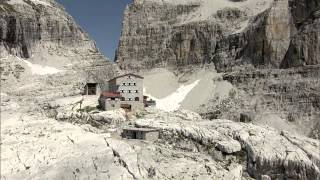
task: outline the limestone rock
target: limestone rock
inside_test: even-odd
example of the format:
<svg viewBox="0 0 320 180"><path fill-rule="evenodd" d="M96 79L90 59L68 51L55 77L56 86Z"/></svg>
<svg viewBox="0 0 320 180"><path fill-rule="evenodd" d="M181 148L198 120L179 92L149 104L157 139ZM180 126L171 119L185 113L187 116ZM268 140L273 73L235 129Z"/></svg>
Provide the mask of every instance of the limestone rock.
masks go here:
<svg viewBox="0 0 320 180"><path fill-rule="evenodd" d="M277 178L316 179L320 179L319 160L319 153L320 141L306 138L296 135L289 136L285 133L281 133L269 127L261 127L250 124L238 123L226 120L221 120L192 122L177 118L165 119L155 118L155 115L149 114L148 116L137 121L136 124L139 127L148 127L158 129L169 135L161 136L168 141L178 135L179 139L188 139L192 141L212 148L212 144L217 144L218 149L224 151L228 151L228 147L235 149L234 152L239 151L239 143L242 149L247 155L247 171L252 177L259 178L263 175L267 175L273 178ZM230 143L230 139L232 139L235 143ZM229 153L234 153L230 149Z"/></svg>
<svg viewBox="0 0 320 180"><path fill-rule="evenodd" d="M15 1L9 0L11 1L2 1L0 4L2 10L0 11L1 17L0 21L2 22L0 28L1 46L7 50L9 54L16 55L23 58L28 58L37 53L37 46L46 46L45 42L50 42L58 48L60 43L60 48L76 46L80 50L80 46L82 46L82 50L89 49L94 52L96 49L94 43L89 38L74 21L71 16L66 13L63 7L58 4L54 1L49 0L39 1L44 3L37 4L38 1L28 0L19 0Z"/></svg>
<svg viewBox="0 0 320 180"><path fill-rule="evenodd" d="M116 56L116 60L122 69L146 69L160 66L169 67L171 66L178 67L191 64L199 64L212 62L216 53L221 52L225 37L231 36L238 31L242 32L248 24L249 19L264 11L271 6L271 0L264 0L263 3L256 3L254 7L246 2L229 2L222 3L217 6L211 1L206 0L202 1L191 0L189 1L165 1L162 3L155 1L140 1L132 4L125 10L123 24L122 34Z"/></svg>
<svg viewBox="0 0 320 180"><path fill-rule="evenodd" d="M259 68L289 68L295 66L313 65L320 64L317 60L319 53L319 43L316 37L318 27L317 23L319 4L315 1L298 0L290 1L286 0L255 2L229 2L209 8L209 1L166 1L161 2L148 0L134 3L127 7L124 15L122 35L116 57L118 64L124 69L147 69L162 66L168 67L213 62L217 65L217 71L230 71L234 66L250 64ZM240 24L241 26L235 29Z"/></svg>
<svg viewBox="0 0 320 180"><path fill-rule="evenodd" d="M230 154L235 153L241 151L241 145L238 141L230 140L228 141L223 141L217 142L217 148L221 151L225 153Z"/></svg>
<svg viewBox="0 0 320 180"><path fill-rule="evenodd" d="M197 113L187 110L184 110L183 109L175 111L175 115L180 118L183 119L195 121L201 121L202 119L202 117Z"/></svg>
<svg viewBox="0 0 320 180"><path fill-rule="evenodd" d="M315 13L320 12L320 10L318 10L308 19L303 23L299 29L298 33L293 37L287 53L285 58L282 63L282 68L294 67L301 66L312 65L316 65L320 64L319 60L320 52L319 32L320 24L320 16Z"/></svg>

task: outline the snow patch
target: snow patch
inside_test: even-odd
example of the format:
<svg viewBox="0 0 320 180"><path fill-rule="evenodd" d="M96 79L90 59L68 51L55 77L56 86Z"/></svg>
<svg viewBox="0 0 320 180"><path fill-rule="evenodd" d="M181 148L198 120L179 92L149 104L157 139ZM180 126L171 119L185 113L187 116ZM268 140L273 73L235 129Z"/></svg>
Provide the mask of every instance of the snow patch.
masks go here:
<svg viewBox="0 0 320 180"><path fill-rule="evenodd" d="M180 4L200 4L199 8L195 11L191 13L180 16L180 24L184 24L193 22L206 21L212 19L212 17L216 14L218 10L221 10L227 8L236 8L240 10L245 11L248 15L249 16L254 16L262 12L271 6L273 0L249 0L237 2L234 2L230 0L186 0L188 1L182 0L162 0L162 3L167 3L175 5ZM151 1L158 1L156 0L148 0Z"/></svg>
<svg viewBox="0 0 320 180"><path fill-rule="evenodd" d="M156 107L161 110L168 111L166 112L171 112L179 109L183 101L192 89L196 87L200 81L201 80L197 80L191 84L187 85L182 85L174 92L168 96L164 98L160 99L156 98L149 94L147 94L147 90L148 89L144 88L144 94L148 96L152 99L156 101Z"/></svg>
<svg viewBox="0 0 320 180"><path fill-rule="evenodd" d="M47 75L59 73L64 71L62 70L60 70L53 67L48 66L44 66L37 64L33 64L30 62L26 60L21 60L24 62L29 66L27 67L30 67L32 74L41 75Z"/></svg>
<svg viewBox="0 0 320 180"><path fill-rule="evenodd" d="M52 7L51 4L42 0L31 0L32 2L38 5L40 4L45 6L49 6Z"/></svg>
<svg viewBox="0 0 320 180"><path fill-rule="evenodd" d="M41 4L40 5L52 7L52 5L48 2L44 0L30 0L31 2L37 5ZM28 5L24 2L26 1L20 0L12 0L8 1L8 3L13 5L16 4L21 4Z"/></svg>

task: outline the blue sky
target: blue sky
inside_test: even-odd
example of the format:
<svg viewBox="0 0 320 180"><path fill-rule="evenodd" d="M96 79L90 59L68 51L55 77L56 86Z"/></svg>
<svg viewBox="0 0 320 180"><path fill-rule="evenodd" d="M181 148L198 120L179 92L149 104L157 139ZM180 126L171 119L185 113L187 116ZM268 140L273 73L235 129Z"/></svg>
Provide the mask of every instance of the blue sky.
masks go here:
<svg viewBox="0 0 320 180"><path fill-rule="evenodd" d="M98 47L101 51L106 56L113 61L114 59L115 51L117 47L120 36L122 26L122 22L123 12L127 4L131 4L132 0L56 0L66 8L67 12L73 16L76 21L96 42Z"/></svg>

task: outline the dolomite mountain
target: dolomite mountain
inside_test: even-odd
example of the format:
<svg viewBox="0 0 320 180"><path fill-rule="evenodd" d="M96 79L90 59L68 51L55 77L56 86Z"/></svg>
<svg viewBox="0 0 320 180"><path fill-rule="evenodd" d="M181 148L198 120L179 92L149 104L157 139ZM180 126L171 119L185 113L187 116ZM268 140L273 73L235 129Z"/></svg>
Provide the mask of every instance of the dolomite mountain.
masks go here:
<svg viewBox="0 0 320 180"><path fill-rule="evenodd" d="M212 93L203 86L212 82L218 89L229 80L236 91L225 92L228 96L224 99L210 99L202 98L210 102L208 107L201 106L202 116L192 111L180 109L170 112L161 111L156 107L133 113L127 113L123 110L103 111L97 109L97 96L84 96L80 94L84 84L91 81L102 81L115 76L121 72L116 65L109 62L101 54L87 34L83 31L65 11L63 7L53 0L1 0L0 6L1 112L1 179L7 180L24 179L109 179L113 180L124 179L223 179L227 180L260 179L320 179L320 142L293 132L289 123L287 131L263 125L225 120L238 115L240 108L250 110L247 99L251 98L245 90L255 87L255 83L265 84L265 88L269 87L268 81L275 83L274 89L264 89L261 93L273 90L276 96L280 96L279 92L296 96L300 100L304 97L306 106L310 107L310 118L317 109L317 72L312 67L286 70L268 69L255 69L248 71L227 70L229 65L224 66L227 73L218 75L210 72L215 67L205 66L209 73L201 67L197 67L197 62L205 62L201 58L210 52L202 42L206 41L210 47L211 40L202 34L203 30L214 37L215 33L228 33L228 31L220 29L214 20L211 25L206 24L211 18L212 7L208 1L204 9L197 10L202 5L200 1L195 4L193 0L179 1L136 1L126 10L125 21L132 17L142 22L132 21L124 27L120 44L132 53L121 60L120 53L129 53L119 47L117 59L122 69L130 68L141 69L153 68L159 63L163 67L168 59L151 61L159 55L157 51L172 51L164 45L158 47L158 41L171 37L171 33L163 34L158 30L143 30L150 25L157 27L157 16L148 16L156 11L160 16L166 8L166 17L160 17L165 25L170 18L176 18L176 13L184 16L177 28L187 34L174 35L177 42L172 42L172 46L179 58L179 63L169 62L182 68L175 72L180 81L197 80L187 87L200 86L201 94ZM151 128L159 130L159 140L154 142L123 139L119 136L123 128L128 126ZM234 1L217 1L218 10L226 4L241 10L235 13L240 17L244 16L257 17L273 5L267 1L256 4L248 0L241 7L235 6ZM223 10L216 18L224 16L227 20L221 20L221 24L229 20L231 24L225 23L226 29L230 29L236 34L244 31L251 23L250 17L231 20L229 18L235 12L232 8L226 14ZM164 92L175 88L177 84L171 84L170 78L176 78L169 74L163 82L155 84L149 79L160 77L151 72L151 76L145 76L146 87L150 91L150 84ZM233 62L229 53L236 51L227 48L215 57L225 56L219 61ZM184 37L192 38L190 46L193 54L186 59L189 45L187 40L180 44ZM297 107L297 99L291 99L292 106L281 104L281 108ZM307 45L297 38L291 46ZM127 47L124 38L137 38ZM291 89L282 87L288 78L293 80L286 85ZM166 28L172 28L176 22L172 20ZM305 115L305 108L299 106L300 113ZM169 82L168 88L157 87ZM159 103L168 106L166 101L159 99ZM299 85L300 89L291 87L291 83ZM173 93L176 99L180 99L182 95ZM243 119L251 119L251 115L247 113ZM139 36L143 31L149 35L145 37ZM256 110L267 110L263 105ZM124 35L125 29L132 35ZM141 11L149 17L140 16ZM258 105L275 104L264 102ZM314 97L316 101L310 101L309 97ZM252 95L259 90L252 89ZM199 81L199 77L208 79ZM256 94L257 100L262 94ZM217 27L217 32L210 32ZM304 90L311 90L313 95ZM154 37L156 31L160 35ZM191 66L183 66L186 62ZM147 20L149 25L142 23ZM186 35L192 31L192 36ZM139 57L133 54L139 52ZM187 93L182 88L181 93ZM314 8L316 3L309 6ZM182 102L189 105L194 103ZM279 78L274 80L270 76ZM147 40L142 42L139 38ZM249 111L255 113L260 111Z"/></svg>
<svg viewBox="0 0 320 180"><path fill-rule="evenodd" d="M164 0L135 0L126 10L124 14L123 28L116 59L122 68L153 68L157 65L180 65L215 62L218 71L230 71L236 66L249 64L259 68L269 67L274 68L286 68L319 64L319 41L318 37L319 17L319 2L315 0L308 1L304 0L295 0L291 1L285 0L276 1L270 0L257 1L255 0L235 1L221 0L217 1L201 0L180 0L176 1Z"/></svg>
<svg viewBox="0 0 320 180"><path fill-rule="evenodd" d="M116 56L116 60L120 68L125 70L132 69L139 71L147 71L157 68L171 69L180 77L193 71L197 71L195 67L214 63L214 69L221 74L223 80L231 83L236 91L236 97L223 101L212 98L196 111L209 118L226 118L238 121L242 117L250 117L245 119L254 120L256 115L264 117L266 113L276 114L277 117L285 120L299 129L303 129L301 133L314 137L319 137L318 129L310 130L315 127L319 127L320 89L319 59L320 53L320 17L320 4L318 0L246 0L242 1L224 0L211 1L207 0L136 0L124 11L123 29ZM185 77L180 80L185 82Z"/></svg>
<svg viewBox="0 0 320 180"><path fill-rule="evenodd" d="M100 53L95 44L83 30L76 24L71 16L66 13L63 7L52 0L1 0L0 5L0 34L1 80L4 89L9 89L16 86L35 82L49 83L43 86L55 87L60 86L65 88L67 83L70 87L66 92L71 92L78 89L87 81L101 80L113 76L116 67L111 63ZM37 75L52 75L48 79L43 81L43 77ZM43 88L40 86L31 86L31 88Z"/></svg>

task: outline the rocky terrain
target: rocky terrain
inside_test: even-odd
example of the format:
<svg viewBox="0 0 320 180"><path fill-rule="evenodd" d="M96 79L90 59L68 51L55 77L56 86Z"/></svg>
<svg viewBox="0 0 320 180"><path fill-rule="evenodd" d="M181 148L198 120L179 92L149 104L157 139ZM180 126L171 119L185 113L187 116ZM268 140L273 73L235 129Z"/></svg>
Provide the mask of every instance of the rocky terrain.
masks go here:
<svg viewBox="0 0 320 180"><path fill-rule="evenodd" d="M227 120L216 120L212 121L201 118L199 114L185 110L180 110L170 113L151 108L145 111L127 114L122 110L104 112L97 110L85 111L85 107L97 104L93 97L85 97L82 112L77 102L83 97L64 97L51 102L41 111L29 111L29 107L23 106L16 97L2 95L1 109L5 109L1 114L1 144L2 148L1 157L1 179L157 179L244 179L320 179L320 159L319 155L320 141L304 137L284 131L280 132L272 128L243 123L238 123ZM156 142L123 139L119 136L121 128L130 125L138 127L145 127L159 129L160 137Z"/></svg>
<svg viewBox="0 0 320 180"><path fill-rule="evenodd" d="M267 126L263 127L250 124L241 123L237 123L227 120L213 120L215 121L202 120L200 116L186 111L169 114L164 114L157 112L155 114L151 113L136 121L136 126L161 129L161 138L160 142L167 144L167 146L193 152L205 152L209 154L223 166L227 167L229 165L236 162L240 165L243 172L249 173L253 178L260 179L268 177L272 179L319 179L319 141L301 137L285 131L280 132ZM303 162L303 167L299 164Z"/></svg>
<svg viewBox="0 0 320 180"><path fill-rule="evenodd" d="M315 39L310 40L317 24L316 1L294 2L265 0L261 1L250 0L238 2L222 0L216 2L213 9L211 1L179 0L135 0L125 13L124 28L117 55L118 65L123 69L144 70L146 93L157 97L159 108L148 108L144 111L127 113L123 110L105 111L98 110L98 96L82 96L81 92L84 84L89 81L105 81L121 72L116 65L109 62L101 54L87 34L81 29L59 4L52 0L1 0L0 5L1 114L1 180L28 179L200 179L250 180L255 179L320 179L320 151L318 114L319 107L319 66L306 66L317 64ZM263 67L250 60L252 54L248 52L260 47L246 38L238 41L250 44L251 50L240 45L233 49L230 42L239 42L230 37L248 37L248 31L256 32L262 22L271 22L268 13L288 15L295 17L296 28L290 29L290 40L269 45L267 52L271 67ZM122 128L128 126L158 129L160 135L157 141L130 140L121 138ZM275 33L259 37L268 39L284 35ZM289 13L280 8L287 6L294 7L294 13ZM275 68L294 66L299 67L279 70ZM265 119L268 113L278 116ZM244 62L253 65L243 69ZM297 57L294 61L288 61L289 56ZM183 108L197 110L200 114ZM307 53L311 45L314 51ZM205 64L214 61L214 66ZM272 18L277 22L284 19ZM312 139L300 134L309 135ZM279 62L282 57L285 61Z"/></svg>
<svg viewBox="0 0 320 180"><path fill-rule="evenodd" d="M318 0L265 0L261 1L253 0L238 1L226 0L211 1L207 0L187 0L183 1L159 0L137 0L125 9L122 34L117 51L116 60L121 69L133 69L137 71L151 71L156 68L165 68L175 73L179 79L186 74L190 74L190 66L197 74L197 68L210 63L214 64L215 70L223 76L216 82L216 77L212 77L214 84L222 83L221 79L233 85L231 98L211 97L211 101L206 103L196 110L207 118L226 118L239 121L242 114L250 113L257 116L251 116L250 121L257 121L270 114L299 130L301 134L317 137L317 128L311 131L319 122L319 91L320 87L319 62L320 47L319 38L319 14L320 6ZM279 125L271 122L271 126L277 127ZM183 82L187 78L181 78ZM193 102L196 97L192 96Z"/></svg>

